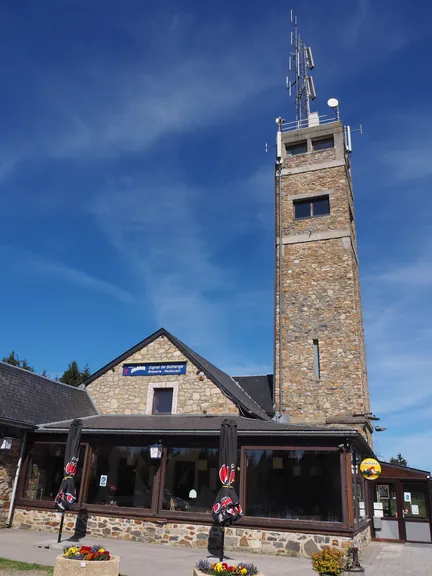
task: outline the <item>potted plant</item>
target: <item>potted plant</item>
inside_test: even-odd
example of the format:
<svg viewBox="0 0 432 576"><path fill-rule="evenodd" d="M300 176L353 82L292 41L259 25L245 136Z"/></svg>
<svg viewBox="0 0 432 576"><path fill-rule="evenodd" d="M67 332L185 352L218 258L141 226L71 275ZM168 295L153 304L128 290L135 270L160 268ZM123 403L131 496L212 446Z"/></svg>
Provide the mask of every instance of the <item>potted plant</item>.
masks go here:
<svg viewBox="0 0 432 576"><path fill-rule="evenodd" d="M194 570L194 576L200 576L204 575L213 576L261 576L257 567L251 564L244 563L240 563L236 565L231 565L231 566L224 562L211 563L207 560L200 560L197 564Z"/></svg>
<svg viewBox="0 0 432 576"><path fill-rule="evenodd" d="M340 549L336 547L325 547L320 551L312 554L312 568L319 574L325 576L340 576L344 567L344 552Z"/></svg>
<svg viewBox="0 0 432 576"><path fill-rule="evenodd" d="M119 557L111 555L109 551L97 545L95 546L70 546L65 548L62 555L57 556L54 571L54 576L75 576L78 574L84 576L119 576Z"/></svg>

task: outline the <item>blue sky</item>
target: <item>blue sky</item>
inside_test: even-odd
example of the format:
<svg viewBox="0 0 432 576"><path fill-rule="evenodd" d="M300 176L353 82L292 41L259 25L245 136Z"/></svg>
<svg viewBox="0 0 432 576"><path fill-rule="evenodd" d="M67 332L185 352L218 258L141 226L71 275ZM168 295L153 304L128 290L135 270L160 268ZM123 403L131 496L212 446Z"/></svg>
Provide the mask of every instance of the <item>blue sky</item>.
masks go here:
<svg viewBox="0 0 432 576"><path fill-rule="evenodd" d="M60 374L73 358L95 370L163 325L232 375L271 372L273 335L273 153L265 154L265 142L274 143L276 116L294 119L294 108L284 87L289 49L289 5L282 1L230 2L99 0L8 1L0 6L0 48L2 87L0 94L0 234L2 323L0 355L15 349L40 371ZM353 172L369 375L373 408L388 430L376 437L376 451L386 459L401 450L412 466L432 468L429 446L432 440L431 339L432 238L431 211L432 150L429 70L431 45L428 36L432 7L425 0L407 4L398 0L298 1L292 1L305 39L313 47L316 64L314 75L318 96L313 108L324 114L329 96L339 98L343 120L354 128L363 124L364 135L354 134Z"/></svg>

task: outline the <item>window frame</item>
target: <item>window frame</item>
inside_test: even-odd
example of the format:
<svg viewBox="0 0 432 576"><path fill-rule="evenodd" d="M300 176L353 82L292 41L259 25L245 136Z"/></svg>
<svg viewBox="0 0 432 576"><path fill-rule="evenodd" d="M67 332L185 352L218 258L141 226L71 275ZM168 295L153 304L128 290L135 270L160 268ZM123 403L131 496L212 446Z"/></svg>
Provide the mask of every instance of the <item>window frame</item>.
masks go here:
<svg viewBox="0 0 432 576"><path fill-rule="evenodd" d="M299 198L298 200L294 199L293 202L293 212L294 220L305 220L309 218L320 218L330 216L331 212L330 199L330 194L322 194L324 195L309 197L311 198ZM320 200L328 200L328 212L324 214L314 214L314 203ZM306 205L309 205L309 216L296 216L296 206L301 205Z"/></svg>
<svg viewBox="0 0 432 576"><path fill-rule="evenodd" d="M301 141L294 144L285 144L285 156L288 158L302 155L308 153L308 144L306 139L305 141ZM295 152L294 154L288 152L291 150L299 149L301 147L303 151L303 147L304 147L304 151L299 152Z"/></svg>
<svg viewBox="0 0 432 576"><path fill-rule="evenodd" d="M320 152L331 149L330 150L335 148L334 135L332 134L330 135L324 136L320 138L313 139L311 140L312 150L314 152ZM331 146L326 146L323 148L315 148L315 144L323 142L329 141L333 141Z"/></svg>
<svg viewBox="0 0 432 576"><path fill-rule="evenodd" d="M321 379L321 365L320 352L319 339L314 337L313 342L314 366L314 377L317 379Z"/></svg>
<svg viewBox="0 0 432 576"><path fill-rule="evenodd" d="M31 453L32 449L35 444L56 445L66 446L66 441L50 441L33 439L27 446L22 468L17 489L16 505L28 506L33 508L50 509L54 509L54 500L35 500L24 497L24 491L27 485L29 474L29 466ZM72 505L72 510L78 510L87 498L89 474L89 458L90 446L88 441L80 441L80 447L84 447L84 456L82 460L82 471L81 486L76 503Z"/></svg>
<svg viewBox="0 0 432 576"><path fill-rule="evenodd" d="M168 415L172 414L174 399L174 388L172 387L158 387L153 389L152 415ZM161 412L155 411L155 403L158 393L162 392L166 392L168 391L172 392L171 393L171 401L170 410L166 412Z"/></svg>
<svg viewBox="0 0 432 576"><path fill-rule="evenodd" d="M346 474L346 455L336 446L307 446L299 445L295 446L253 445L243 445L241 449L240 469L246 471L241 476L240 492L239 496L240 502L244 512L244 519L252 525L259 527L267 527L271 526L285 528L290 527L302 530L311 530L315 529L324 530L341 530L349 528L348 517L348 511L346 499L346 488L347 483ZM341 498L341 502L342 522L331 522L311 520L293 519L261 518L253 516L247 516L246 499L247 469L246 450L306 451L323 452L340 452Z"/></svg>
<svg viewBox="0 0 432 576"><path fill-rule="evenodd" d="M335 452L340 451L342 522L330 522L310 520L279 519L244 516L242 523L245 527L257 528L297 530L302 531L317 530L322 534L352 534L370 523L370 518L366 518L358 527L349 521L352 514L351 477L351 465L349 453L340 450L338 446L324 445L306 445L301 442L295 445L286 445L265 443L258 445L246 442L243 446L239 438L240 460L236 486L241 504L245 511L246 481L246 449L258 450ZM163 509L163 499L168 449L177 446L181 437L162 438L164 444L158 470L154 478L151 509L139 507L127 507L90 504L86 503L91 469L92 439L81 442L86 448L83 464L82 489L77 503L73 505L72 512L77 513L84 507L90 514L155 521L174 521L200 523L210 526L213 522L210 513L171 511ZM35 442L49 444L66 444L60 441L49 441L45 435L43 440L36 440L30 443L24 460L17 493L16 506L26 509L54 510L54 502L26 500L22 498L22 489L27 474L28 462L31 447ZM154 443L154 436L140 435L129 435L122 440L123 446L126 442L130 446L141 446ZM204 448L218 448L218 437L208 436ZM196 438L188 438L188 448L202 448L203 444ZM118 440L103 435L96 438L102 443L111 443Z"/></svg>
<svg viewBox="0 0 432 576"><path fill-rule="evenodd" d="M167 381L165 382L149 382L147 390L147 394L146 409L145 413L148 415L153 415L157 416L157 414L153 414L154 392L156 389L165 388L171 388L173 391L172 401L171 414L176 414L177 412L178 401L179 383L178 381Z"/></svg>

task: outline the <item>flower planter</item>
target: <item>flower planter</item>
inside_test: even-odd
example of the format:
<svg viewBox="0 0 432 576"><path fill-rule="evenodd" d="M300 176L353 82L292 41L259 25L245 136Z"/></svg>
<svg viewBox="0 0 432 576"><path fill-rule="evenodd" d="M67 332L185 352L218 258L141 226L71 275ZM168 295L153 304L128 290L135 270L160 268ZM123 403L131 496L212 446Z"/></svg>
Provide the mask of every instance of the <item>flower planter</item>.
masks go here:
<svg viewBox="0 0 432 576"><path fill-rule="evenodd" d="M63 555L59 555L56 559L54 570L54 576L119 576L119 569L120 557L112 555L110 560L102 561L89 561L73 560L65 558Z"/></svg>
<svg viewBox="0 0 432 576"><path fill-rule="evenodd" d="M193 576L208 576L208 575L202 572L196 568L194 568L193 571ZM263 576L263 574L262 573L258 573L254 576ZM56 576L55 574L54 576Z"/></svg>

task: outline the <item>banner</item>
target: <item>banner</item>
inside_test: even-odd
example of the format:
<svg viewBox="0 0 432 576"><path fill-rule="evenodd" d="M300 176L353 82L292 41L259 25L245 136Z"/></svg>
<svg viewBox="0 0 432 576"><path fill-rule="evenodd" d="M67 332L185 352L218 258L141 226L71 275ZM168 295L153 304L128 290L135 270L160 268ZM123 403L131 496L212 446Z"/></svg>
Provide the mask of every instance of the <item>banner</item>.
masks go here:
<svg viewBox="0 0 432 576"><path fill-rule="evenodd" d="M155 363L133 364L127 364L123 365L123 376L143 376L166 375L178 375L186 373L186 362L176 363L172 362L166 363Z"/></svg>

